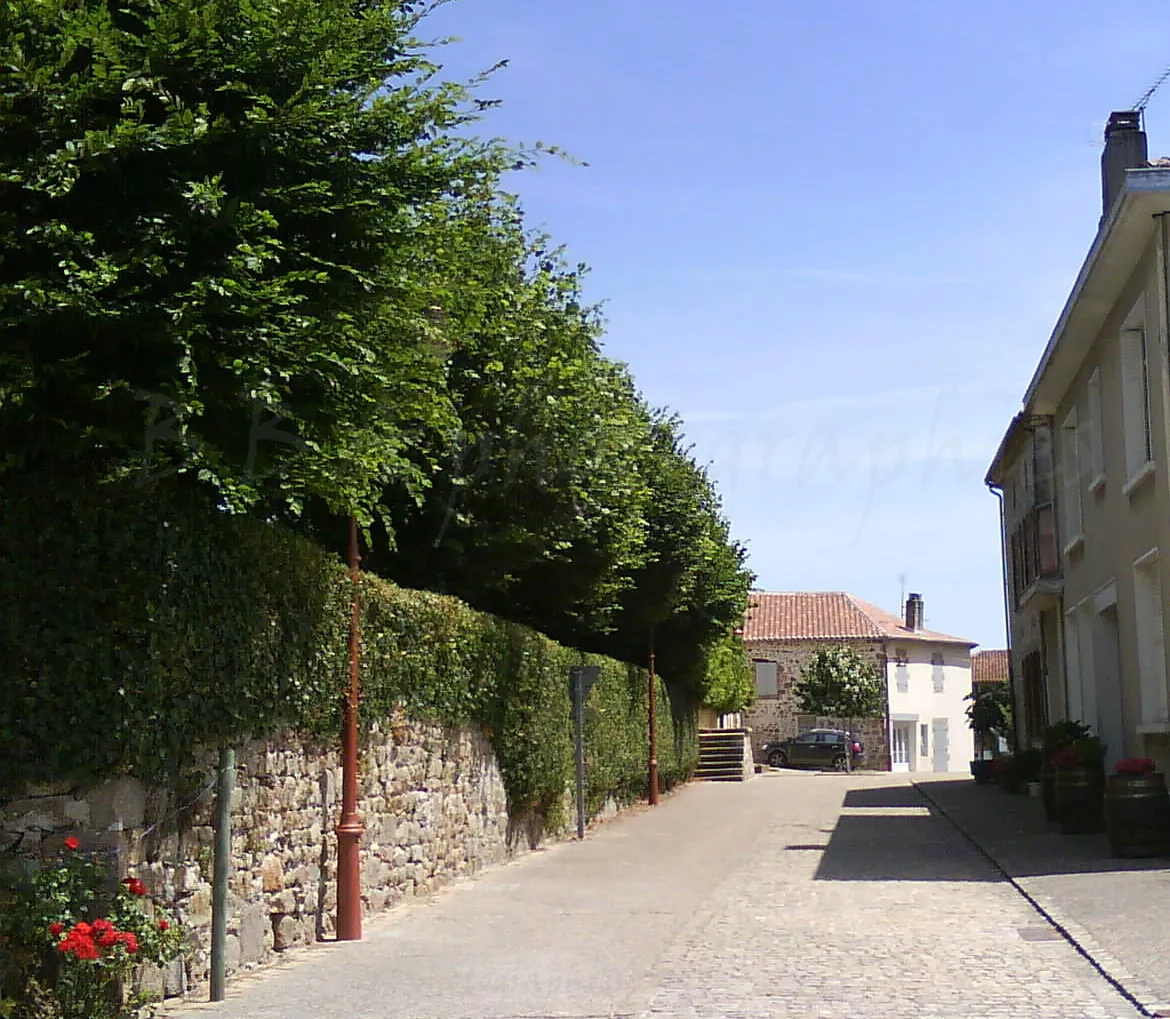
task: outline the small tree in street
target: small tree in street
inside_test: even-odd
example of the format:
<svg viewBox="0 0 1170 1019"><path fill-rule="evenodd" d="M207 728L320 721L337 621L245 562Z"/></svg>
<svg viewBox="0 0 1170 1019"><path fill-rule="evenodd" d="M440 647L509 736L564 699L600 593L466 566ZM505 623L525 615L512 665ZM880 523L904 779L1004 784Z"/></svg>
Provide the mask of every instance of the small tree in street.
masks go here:
<svg viewBox="0 0 1170 1019"><path fill-rule="evenodd" d="M863 659L857 651L847 646L820 648L804 667L793 688L801 711L811 714L846 719L873 717L884 714L886 694L884 680L877 670ZM847 768L851 771L851 752L845 754Z"/></svg>

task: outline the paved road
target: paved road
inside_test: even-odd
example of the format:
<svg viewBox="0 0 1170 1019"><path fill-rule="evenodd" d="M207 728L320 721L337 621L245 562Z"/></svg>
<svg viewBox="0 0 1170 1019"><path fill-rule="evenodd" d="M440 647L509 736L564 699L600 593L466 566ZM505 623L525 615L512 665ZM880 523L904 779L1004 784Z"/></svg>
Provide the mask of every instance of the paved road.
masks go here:
<svg viewBox="0 0 1170 1019"><path fill-rule="evenodd" d="M364 943L316 948L274 973L238 981L228 1002L197 1010L220 1019L528 1019L539 1017L857 1019L1132 1019L1140 1014L1037 914L943 818L931 814L920 795L898 776L776 774L742 784L696 785L683 790L658 807L605 825L586 840L535 853L369 925Z"/></svg>

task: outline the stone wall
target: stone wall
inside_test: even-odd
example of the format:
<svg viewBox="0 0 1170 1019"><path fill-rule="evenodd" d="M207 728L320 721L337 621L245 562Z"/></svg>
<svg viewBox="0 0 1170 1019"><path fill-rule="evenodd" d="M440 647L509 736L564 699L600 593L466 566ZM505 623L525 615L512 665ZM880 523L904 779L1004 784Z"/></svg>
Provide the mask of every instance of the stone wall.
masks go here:
<svg viewBox="0 0 1170 1019"><path fill-rule="evenodd" d="M359 809L366 829L361 844L363 899L366 912L384 910L412 896L425 895L458 876L470 874L534 843L542 834L531 824L510 827L503 783L488 741L478 730L460 730L400 721L387 733L375 733L363 751ZM340 803L341 770L337 753L292 742L257 742L237 752L236 788L232 799L232 860L228 946L228 973L269 963L279 952L333 936L335 923L336 835ZM187 793L144 789L135 779L118 779L88 791L38 789L0 809L0 847L33 854L58 851L66 833L80 837L83 851L106 855L119 877L129 873L143 879L152 895L176 907L198 942L182 964L151 978L157 989L174 996L207 983L209 968L214 797L212 760L195 769L202 777Z"/></svg>
<svg viewBox="0 0 1170 1019"><path fill-rule="evenodd" d="M860 733L866 753L862 767L868 770L886 770L890 769L887 724L884 718L868 719L846 725L837 720L800 714L792 685L800 677L802 668L824 644L820 642L745 641L745 649L750 659L777 662L777 695L773 697L759 697L744 714L744 722L751 730L752 749L756 760L763 761L762 746L772 740L789 738L809 727L849 728ZM886 673L886 655L882 641L833 641L834 645L844 644L853 647L885 677Z"/></svg>

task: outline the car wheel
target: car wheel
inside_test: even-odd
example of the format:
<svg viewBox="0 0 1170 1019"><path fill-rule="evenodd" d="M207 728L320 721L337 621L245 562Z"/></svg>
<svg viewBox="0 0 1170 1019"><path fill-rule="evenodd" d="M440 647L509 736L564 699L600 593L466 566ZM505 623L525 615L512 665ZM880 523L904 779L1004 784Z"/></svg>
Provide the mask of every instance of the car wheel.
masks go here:
<svg viewBox="0 0 1170 1019"><path fill-rule="evenodd" d="M788 762L787 754L782 750L773 750L767 756L766 761L769 767L778 768L786 767Z"/></svg>
<svg viewBox="0 0 1170 1019"><path fill-rule="evenodd" d="M839 771L843 771L847 770L847 760L845 754L839 754L833 758L832 765L835 770Z"/></svg>

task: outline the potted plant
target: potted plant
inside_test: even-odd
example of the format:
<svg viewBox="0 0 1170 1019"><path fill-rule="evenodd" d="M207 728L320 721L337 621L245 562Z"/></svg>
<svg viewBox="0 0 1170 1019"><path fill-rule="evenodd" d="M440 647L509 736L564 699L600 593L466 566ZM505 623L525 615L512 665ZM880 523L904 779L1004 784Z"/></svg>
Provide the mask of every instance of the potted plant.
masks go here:
<svg viewBox="0 0 1170 1019"><path fill-rule="evenodd" d="M992 773L996 783L1007 792L1014 793L1018 791L1019 785L1019 776L1015 755L1010 753L996 755L992 760Z"/></svg>
<svg viewBox="0 0 1170 1019"><path fill-rule="evenodd" d="M1063 834L1086 834L1104 831L1104 762L1105 746L1098 737L1089 736L1080 738L1058 753L1052 760L1055 770L1055 811Z"/></svg>
<svg viewBox="0 0 1170 1019"><path fill-rule="evenodd" d="M1129 858L1156 856L1170 851L1170 798L1164 776L1156 770L1155 762L1148 758L1131 758L1117 763L1114 774L1106 779L1104 798L1105 823L1113 856Z"/></svg>
<svg viewBox="0 0 1170 1019"><path fill-rule="evenodd" d="M1015 758L1017 788L1012 791L1032 793L1031 786L1039 783L1044 762L1044 755L1042 750L1038 748L1030 748L1016 753Z"/></svg>
<svg viewBox="0 0 1170 1019"><path fill-rule="evenodd" d="M1048 821L1057 821L1055 798L1056 770L1053 760L1059 753L1069 747L1078 740L1090 736L1091 732L1090 728L1082 722L1067 719L1063 719L1045 728L1043 736L1043 749L1045 760L1041 768L1040 777L1045 814Z"/></svg>
<svg viewBox="0 0 1170 1019"><path fill-rule="evenodd" d="M1011 696L1006 684L991 684L969 694L965 699L971 701L966 710L969 726L977 736L982 750L982 757L971 761L971 773L978 784L988 784L994 779L993 752L987 748L999 745L1001 738L1010 739L1011 727Z"/></svg>

